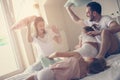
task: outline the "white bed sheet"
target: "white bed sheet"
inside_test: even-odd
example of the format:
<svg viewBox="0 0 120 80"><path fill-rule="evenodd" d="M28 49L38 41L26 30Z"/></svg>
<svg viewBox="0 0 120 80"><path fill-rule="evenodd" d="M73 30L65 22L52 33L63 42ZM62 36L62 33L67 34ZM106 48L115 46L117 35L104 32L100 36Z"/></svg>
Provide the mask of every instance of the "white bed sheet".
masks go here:
<svg viewBox="0 0 120 80"><path fill-rule="evenodd" d="M100 73L88 76L82 79L79 80L120 80L120 54L116 54L118 55L113 55L107 58L106 61L107 59L107 64L111 66L110 68Z"/></svg>
<svg viewBox="0 0 120 80"><path fill-rule="evenodd" d="M5 79L6 80L27 80L25 79L29 77L29 76L33 74L34 73L20 73L22 74L18 74L9 78Z"/></svg>
<svg viewBox="0 0 120 80"><path fill-rule="evenodd" d="M90 75L82 79L79 80L120 80L120 54L116 54L118 55L113 55L107 58L106 61L107 59L107 64L111 66L110 68L100 73L92 75ZM22 73L24 74L20 74L7 79L5 80L26 80L24 79L28 77L28 76L32 75L32 73Z"/></svg>

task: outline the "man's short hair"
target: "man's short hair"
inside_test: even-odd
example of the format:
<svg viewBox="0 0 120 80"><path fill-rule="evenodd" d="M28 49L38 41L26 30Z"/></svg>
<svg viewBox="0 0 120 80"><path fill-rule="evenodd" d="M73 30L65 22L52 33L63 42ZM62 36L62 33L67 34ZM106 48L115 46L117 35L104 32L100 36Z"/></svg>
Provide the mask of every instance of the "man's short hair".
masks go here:
<svg viewBox="0 0 120 80"><path fill-rule="evenodd" d="M99 14L101 14L102 10L101 12L102 9L100 4L96 2L91 2L87 4L87 7L90 7L91 11L95 11Z"/></svg>

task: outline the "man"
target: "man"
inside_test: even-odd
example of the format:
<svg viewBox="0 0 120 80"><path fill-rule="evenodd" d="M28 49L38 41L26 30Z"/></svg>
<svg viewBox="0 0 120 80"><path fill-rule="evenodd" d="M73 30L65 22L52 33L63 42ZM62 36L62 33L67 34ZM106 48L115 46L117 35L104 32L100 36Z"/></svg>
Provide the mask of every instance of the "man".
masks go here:
<svg viewBox="0 0 120 80"><path fill-rule="evenodd" d="M115 34L116 33L120 31L120 25L115 21L113 21L111 17L107 16L103 16L101 15L102 9L100 4L96 2L91 2L87 4L86 9L86 15L89 19L88 20L84 20L78 17L72 10L72 5L75 5L73 4L72 4L67 7L66 8L69 14L73 20L83 26L83 25L88 26L93 26L93 27L95 31L92 31L87 34L95 36L100 44L99 52L97 56L95 57L99 58L108 57L108 56L117 52L117 54L120 49L119 48L120 44L119 46L119 41Z"/></svg>

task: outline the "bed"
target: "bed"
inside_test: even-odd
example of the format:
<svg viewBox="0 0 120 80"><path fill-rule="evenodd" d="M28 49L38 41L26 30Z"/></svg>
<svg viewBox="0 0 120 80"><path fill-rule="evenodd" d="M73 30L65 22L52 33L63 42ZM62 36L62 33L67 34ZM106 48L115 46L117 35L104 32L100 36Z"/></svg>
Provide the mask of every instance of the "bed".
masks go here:
<svg viewBox="0 0 120 80"><path fill-rule="evenodd" d="M100 73L92 75L88 75L88 76L82 79L79 80L120 80L120 54L115 54L117 55L113 55L109 57L105 60L107 60L107 65L108 65L112 66L108 69ZM19 74L14 76L7 79L4 80L26 80L24 79L31 75L34 73L21 73L23 74Z"/></svg>
<svg viewBox="0 0 120 80"><path fill-rule="evenodd" d="M107 60L107 65L108 65L112 66L108 69L100 73L92 75L88 75L88 76L82 79L79 80L120 80L120 54L115 54L117 55L113 55L109 57L105 60Z"/></svg>

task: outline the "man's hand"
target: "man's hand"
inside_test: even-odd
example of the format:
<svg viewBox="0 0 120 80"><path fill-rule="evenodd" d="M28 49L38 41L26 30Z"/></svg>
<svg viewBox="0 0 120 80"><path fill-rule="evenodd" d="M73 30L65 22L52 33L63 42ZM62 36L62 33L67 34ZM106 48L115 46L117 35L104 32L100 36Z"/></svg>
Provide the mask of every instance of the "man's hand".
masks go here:
<svg viewBox="0 0 120 80"><path fill-rule="evenodd" d="M100 31L90 31L86 33L91 36L95 36L100 35Z"/></svg>
<svg viewBox="0 0 120 80"><path fill-rule="evenodd" d="M70 8L71 7L75 4L71 3L68 7Z"/></svg>

